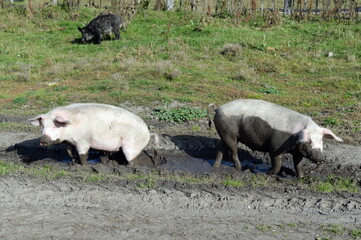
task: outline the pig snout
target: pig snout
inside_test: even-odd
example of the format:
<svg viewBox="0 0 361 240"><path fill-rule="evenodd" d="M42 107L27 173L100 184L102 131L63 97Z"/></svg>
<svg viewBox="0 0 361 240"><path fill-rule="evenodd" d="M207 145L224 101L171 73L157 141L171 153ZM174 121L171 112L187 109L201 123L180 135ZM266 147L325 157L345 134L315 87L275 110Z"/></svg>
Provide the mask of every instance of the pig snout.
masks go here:
<svg viewBox="0 0 361 240"><path fill-rule="evenodd" d="M314 163L318 165L319 165L325 162L326 158L320 149L316 149L311 147L311 144L307 143L302 143L301 145L300 143L299 149L302 155L310 160Z"/></svg>
<svg viewBox="0 0 361 240"><path fill-rule="evenodd" d="M324 156L320 150L316 149L312 149L309 153L308 157L307 155L306 157L312 161L314 163L318 165L319 165L325 162L326 157Z"/></svg>
<svg viewBox="0 0 361 240"><path fill-rule="evenodd" d="M48 146L56 143L60 143L60 141L52 141L47 135L43 135L40 139L40 145L43 146Z"/></svg>

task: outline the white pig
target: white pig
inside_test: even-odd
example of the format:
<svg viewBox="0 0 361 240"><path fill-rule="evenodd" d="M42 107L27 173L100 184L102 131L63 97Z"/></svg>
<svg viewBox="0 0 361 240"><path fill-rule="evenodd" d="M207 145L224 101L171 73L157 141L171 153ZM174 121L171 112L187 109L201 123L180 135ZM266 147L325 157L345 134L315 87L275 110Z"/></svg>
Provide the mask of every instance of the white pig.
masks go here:
<svg viewBox="0 0 361 240"><path fill-rule="evenodd" d="M89 149L91 148L104 151L115 152L121 148L128 162L131 162L144 148L148 143L150 138L150 134L147 126L141 118L134 114L124 109L106 104L86 103L79 103L55 108L45 114L42 114L28 121L33 125L42 127L42 136L40 140L40 145L49 145L57 143L66 142L75 147L79 155L81 164L85 166ZM72 155L70 150L68 155Z"/></svg>
<svg viewBox="0 0 361 240"><path fill-rule="evenodd" d="M282 165L282 153L290 153L293 155L294 166L298 177L303 177L304 174L300 163L303 157L307 158L316 163L321 163L325 159L322 153L323 147L322 137L343 141L330 130L319 126L309 117L294 111L266 101L250 99L240 99L225 104L215 109L214 124L225 148L230 151L232 159L237 170L241 168L238 157L237 142L243 143L253 150L268 152L270 155L272 163L272 169L269 173L278 174ZM216 160L214 166L219 168L223 155L223 149L219 149L217 153Z"/></svg>

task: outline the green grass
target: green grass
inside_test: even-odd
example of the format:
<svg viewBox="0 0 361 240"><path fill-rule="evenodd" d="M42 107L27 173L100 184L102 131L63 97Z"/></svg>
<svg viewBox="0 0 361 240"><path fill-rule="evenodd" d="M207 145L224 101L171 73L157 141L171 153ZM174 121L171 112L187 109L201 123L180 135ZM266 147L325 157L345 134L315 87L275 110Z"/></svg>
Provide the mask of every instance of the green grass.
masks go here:
<svg viewBox="0 0 361 240"><path fill-rule="evenodd" d="M282 18L279 24L267 28L262 18L255 18L243 23L236 23L231 19L211 18L205 23L199 14L175 12L157 12L149 10L144 14L137 15L127 26L127 32L122 32L122 41L103 41L101 45L79 44L73 41L81 37L77 26L84 26L102 10L82 8L70 14L58 7L48 6L44 14L39 14L29 17L8 9L0 9L0 54L0 113L15 114L23 113L36 114L56 106L76 102L97 102L117 105L124 101L155 108L162 102L181 102L193 107L205 108L211 102L219 105L237 98L257 98L274 102L312 116L318 123L323 124L343 133L346 140L356 139L361 130L360 124L361 72L361 26L357 23L342 24L331 22L308 21L299 23L288 18ZM335 57L327 57L328 52L333 52ZM203 31L193 31L195 27L201 27ZM168 117L171 122L174 117Z"/></svg>
<svg viewBox="0 0 361 240"><path fill-rule="evenodd" d="M314 187L316 191L321 192L340 192L344 191L351 192L359 192L360 190L359 186L357 181L339 176L333 175L329 175L331 176L328 176L324 179L317 179L313 184Z"/></svg>
<svg viewBox="0 0 361 240"><path fill-rule="evenodd" d="M20 165L9 163L1 161L0 162L0 176L5 175L16 173L18 171L22 171L23 169Z"/></svg>
<svg viewBox="0 0 361 240"><path fill-rule="evenodd" d="M266 175L243 175L239 177L227 175L221 176L207 176L201 177L190 174L176 175L178 174L160 174L156 171L147 173L139 173L113 174L91 173L81 168L77 171L70 171L67 168L55 167L51 165L37 166L27 166L19 164L11 163L0 160L0 176L12 174L23 174L46 179L77 178L84 182L115 181L123 179L128 181L137 183L136 187L141 188L148 188L152 189L158 187L158 182L169 181L194 185L202 185L215 186L218 188L222 185L226 187L237 188L244 188L242 187L257 189L267 187L277 188L285 185L284 182L275 179ZM307 177L300 181L297 181L297 188L318 192L322 192L337 193L341 192L360 193L360 186L358 180L338 176L330 175L324 179ZM354 230L351 234L358 237L360 236L360 232ZM294 226L292 223L288 227Z"/></svg>
<svg viewBox="0 0 361 240"><path fill-rule="evenodd" d="M237 187L244 187L245 185L245 183L243 181L235 179L230 178L232 177L228 177L222 181L222 184L226 186Z"/></svg>

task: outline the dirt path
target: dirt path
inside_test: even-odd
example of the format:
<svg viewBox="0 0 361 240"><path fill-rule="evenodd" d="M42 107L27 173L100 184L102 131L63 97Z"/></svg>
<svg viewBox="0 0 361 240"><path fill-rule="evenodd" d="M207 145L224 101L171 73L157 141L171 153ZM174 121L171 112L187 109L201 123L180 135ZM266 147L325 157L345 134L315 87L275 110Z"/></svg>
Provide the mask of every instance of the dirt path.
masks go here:
<svg viewBox="0 0 361 240"><path fill-rule="evenodd" d="M28 177L21 175L0 176L0 239L7 239L228 239L355 239L361 236L361 193L349 194L323 194L288 186L287 179L280 188L268 187L257 188L237 187L230 188L222 186L182 184L170 181L158 182L156 187L149 189L140 187L130 181L110 181L86 183L76 178L67 178L52 180L39 177ZM196 137L187 134L171 136L154 135L150 147L156 147L165 153L173 152L174 157L168 156L168 166L189 166L179 171L193 171L213 174L207 155L211 155L217 140L211 137ZM39 147L36 139L39 135L20 132L3 132L0 140L1 158L6 161L21 162L25 161L31 164L55 164L62 156L63 148L59 146L48 148ZM313 167L308 168L308 174L327 174L332 173L351 176L357 179L361 178L361 147L328 143L324 146L329 163L312 172ZM241 164L246 165L246 161L261 160L268 166L267 157L258 153L253 153L245 156ZM92 167L108 171L126 171L126 167L117 168L97 164ZM223 169L228 172L234 172L232 166L224 165ZM310 164L306 161L306 168Z"/></svg>
<svg viewBox="0 0 361 240"><path fill-rule="evenodd" d="M62 180L52 181L9 176L0 178L0 199L1 223L0 238L5 239L189 239L311 239L327 236L334 228L361 229L361 203L359 195L340 195L312 194L305 192L286 192L282 190L227 190L171 189L164 187L156 189L141 189L118 185L114 183L85 184L75 180ZM332 239L351 239L347 230L340 230Z"/></svg>

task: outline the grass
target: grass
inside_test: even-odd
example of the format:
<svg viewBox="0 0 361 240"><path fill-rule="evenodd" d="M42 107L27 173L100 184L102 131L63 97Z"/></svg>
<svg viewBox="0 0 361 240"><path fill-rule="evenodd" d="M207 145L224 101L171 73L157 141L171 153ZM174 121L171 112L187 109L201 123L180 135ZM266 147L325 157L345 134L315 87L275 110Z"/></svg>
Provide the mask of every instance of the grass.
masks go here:
<svg viewBox="0 0 361 240"><path fill-rule="evenodd" d="M0 176L5 175L16 173L16 172L24 170L22 169L24 168L20 166L20 165L8 163L6 162L0 161Z"/></svg>
<svg viewBox="0 0 361 240"><path fill-rule="evenodd" d="M353 229L340 225L332 224L328 224L326 225L322 225L321 224L320 229L327 234L332 236L336 236L345 235L345 233L352 238L349 239L360 239L361 237L361 231L358 229ZM331 239L329 238L322 238L325 239Z"/></svg>
<svg viewBox="0 0 361 240"><path fill-rule="evenodd" d="M349 179L342 177L334 175L329 175L331 176L327 176L324 180L320 179L316 179L314 183L312 183L316 191L321 192L340 192L344 191L351 192L357 192L361 191L356 180Z"/></svg>
<svg viewBox="0 0 361 240"><path fill-rule="evenodd" d="M356 136L360 131L360 118L359 103L361 88L360 76L361 38L360 24L338 24L330 22L307 22L299 23L287 18L283 19L280 24L267 28L263 26L263 19L256 18L248 22L235 24L231 19L212 18L207 22L201 22L201 15L186 13L148 11L135 17L128 26L120 41L104 41L101 45L79 44L73 41L81 36L76 26L83 26L93 18L101 10L93 9L81 9L77 12L70 14L56 7L49 6L46 10L48 15L52 12L52 19L40 14L30 18L9 9L0 10L1 29L0 38L1 61L0 66L0 113L20 114L19 112L32 114L42 112L56 106L76 102L98 102L119 105L120 102L129 101L136 105L155 107L161 102L183 102L192 107L205 108L211 102L221 104L237 98L260 98L274 102L312 116L320 123L344 131L346 136ZM195 25L200 26L203 31L193 31ZM332 50L334 57L326 57Z"/></svg>
<svg viewBox="0 0 361 240"><path fill-rule="evenodd" d="M218 187L223 186L233 188L238 188L249 187L256 189L267 187L280 187L284 185L284 182L280 182L266 175L242 175L241 177L232 175L216 176L206 176L202 177L189 174L177 175L179 174L160 174L156 171L147 173L126 173L125 175L117 174L90 173L82 169L75 171L69 171L69 169L55 167L51 165L35 166L26 166L19 164L11 163L0 160L0 176L14 174L24 174L36 177L49 179L74 178L79 178L83 182L115 181L123 179L128 181L137 183L136 187L141 188L148 188L152 189L158 187L158 181L171 181L193 185L205 185ZM360 184L358 180L338 176L330 175L324 179L313 177L306 177L297 183L297 188L305 189L311 191L317 192L336 193L344 192L355 193L360 193ZM354 231L353 235L359 236L360 232ZM293 227L292 223L289 227Z"/></svg>
<svg viewBox="0 0 361 240"><path fill-rule="evenodd" d="M226 177L221 183L226 186L235 187L244 187L245 185L245 183L243 181L235 179L233 179L229 176L230 177Z"/></svg>

